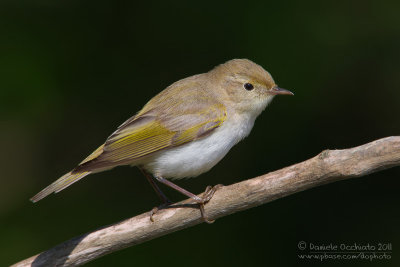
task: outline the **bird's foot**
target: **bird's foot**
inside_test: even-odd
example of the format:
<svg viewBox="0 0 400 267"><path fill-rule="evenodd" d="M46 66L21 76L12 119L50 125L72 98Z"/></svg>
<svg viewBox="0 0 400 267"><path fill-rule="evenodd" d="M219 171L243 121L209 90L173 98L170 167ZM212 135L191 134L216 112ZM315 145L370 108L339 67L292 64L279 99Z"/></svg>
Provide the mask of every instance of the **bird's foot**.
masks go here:
<svg viewBox="0 0 400 267"><path fill-rule="evenodd" d="M157 207L154 207L150 212L150 221L152 222L156 221L154 219L154 216L158 211L163 209L166 208L172 204L174 204L170 201L168 200L166 201L162 204Z"/></svg>
<svg viewBox="0 0 400 267"><path fill-rule="evenodd" d="M204 208L205 204L209 202L213 196L216 191L224 185L220 184L219 184L215 186L207 186L206 190L205 191L202 195L203 196L199 197L191 193L187 194L189 196L199 205L200 213L201 211L201 216L202 218L205 222L210 224L214 222L216 220L210 220L206 217ZM157 207L155 207L151 210L150 215L150 219L153 223L154 221L154 216L159 210L164 209L168 207L172 204L174 204L170 201L168 200L164 202L164 203Z"/></svg>
<svg viewBox="0 0 400 267"><path fill-rule="evenodd" d="M210 224L215 222L215 220L209 220L206 216L204 207L206 203L210 201L216 191L224 185L221 184L219 184L215 186L208 186L202 196L200 201L195 201L199 204L199 208L201 213L202 218L205 222Z"/></svg>

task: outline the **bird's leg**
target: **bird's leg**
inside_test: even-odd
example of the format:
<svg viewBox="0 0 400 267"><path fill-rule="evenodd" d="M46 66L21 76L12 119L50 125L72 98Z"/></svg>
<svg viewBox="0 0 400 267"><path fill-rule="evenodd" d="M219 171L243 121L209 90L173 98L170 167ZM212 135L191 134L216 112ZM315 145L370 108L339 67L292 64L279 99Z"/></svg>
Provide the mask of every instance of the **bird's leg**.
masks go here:
<svg viewBox="0 0 400 267"><path fill-rule="evenodd" d="M156 192L159 197L164 205L166 204L170 204L172 203L161 190L157 184L156 184L152 175L147 172L147 171L140 167L139 168L139 169L149 182L153 188Z"/></svg>
<svg viewBox="0 0 400 267"><path fill-rule="evenodd" d="M198 197L198 196L182 188L168 180L159 176L156 176L155 179L160 182L176 190L186 196L189 197L195 201L199 206L202 217L205 222L209 223L213 223L215 221L213 220L209 220L205 215L204 205L212 198L216 190L222 186L220 184L213 187L209 186L206 189L202 197Z"/></svg>
<svg viewBox="0 0 400 267"><path fill-rule="evenodd" d="M154 180L154 177L145 170L143 168L139 167L139 169L143 174L149 182L153 188L156 192L160 199L161 199L162 203L160 206L156 207L153 208L150 213L150 219L153 223L154 222L154 218L153 217L158 211L159 210L168 206L172 204L172 203L161 190Z"/></svg>

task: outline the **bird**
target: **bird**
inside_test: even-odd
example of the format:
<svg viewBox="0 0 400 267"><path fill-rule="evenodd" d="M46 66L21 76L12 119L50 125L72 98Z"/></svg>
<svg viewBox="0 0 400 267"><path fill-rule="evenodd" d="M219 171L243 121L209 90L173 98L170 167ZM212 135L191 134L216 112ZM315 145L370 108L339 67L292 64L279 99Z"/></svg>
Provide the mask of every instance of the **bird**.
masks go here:
<svg viewBox="0 0 400 267"><path fill-rule="evenodd" d="M215 192L220 186L208 187L202 198L180 187L170 180L195 177L208 171L220 161L234 145L250 134L256 119L276 95L294 95L291 91L278 87L271 75L264 68L248 59L233 59L215 67L207 72L182 79L172 84L155 96L135 115L130 118L121 125L107 138L105 142L73 169L45 188L30 199L34 203L53 193L57 193L90 174L101 172L122 165L137 166L149 181L163 203L160 207L172 204L157 185L156 181L171 187L192 199L199 204L203 219L207 222L213 222L204 215L204 204L210 200ZM153 216L157 211L158 207L151 212L151 220L154 221Z"/></svg>

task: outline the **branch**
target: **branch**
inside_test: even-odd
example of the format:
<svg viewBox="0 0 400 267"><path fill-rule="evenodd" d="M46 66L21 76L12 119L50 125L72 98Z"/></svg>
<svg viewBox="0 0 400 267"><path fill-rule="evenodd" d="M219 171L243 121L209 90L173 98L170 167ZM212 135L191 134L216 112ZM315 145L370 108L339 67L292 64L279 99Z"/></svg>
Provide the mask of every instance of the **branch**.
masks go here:
<svg viewBox="0 0 400 267"><path fill-rule="evenodd" d="M337 181L366 175L381 170L400 165L400 136L380 139L364 145L349 149L341 150L325 150L318 155L308 160L246 181L223 187L217 191L212 199L204 208L209 219L216 219L243 210L263 204L306 189ZM145 213L120 222L71 239L39 254L18 263L12 266L74 266L81 265L102 256L127 247L139 244L176 231L199 224L203 222L198 209L188 208L182 208L182 204L189 202L185 201L176 204L181 207L161 210L154 216L155 222L149 221L149 213Z"/></svg>

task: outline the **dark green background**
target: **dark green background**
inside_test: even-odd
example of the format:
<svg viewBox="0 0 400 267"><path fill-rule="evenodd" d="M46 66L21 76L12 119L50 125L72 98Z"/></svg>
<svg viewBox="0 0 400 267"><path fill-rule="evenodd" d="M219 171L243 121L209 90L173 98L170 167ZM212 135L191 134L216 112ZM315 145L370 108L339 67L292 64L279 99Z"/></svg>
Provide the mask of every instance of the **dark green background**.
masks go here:
<svg viewBox="0 0 400 267"><path fill-rule="evenodd" d="M171 83L187 76L207 71L216 65L233 58L249 58L269 70L279 85L295 92L295 97L277 97L258 119L251 135L237 146L212 170L198 178L177 182L182 186L198 194L208 185L234 183L305 160L328 148L337 149L355 146L383 137L400 134L400 1L194 1L190 2L100 1L29 1L3 0L0 4L0 164L1 172L0 203L0 265L4 266L26 258L75 236L147 211L158 204L157 196L137 169L124 167L88 177L59 194L53 195L34 205L27 200L44 187L71 169L98 146L121 123L139 110L149 99ZM319 244L337 243L357 244L388 242L393 244L392 260L324 261L324 267L340 264L362 266L399 266L400 246L399 185L400 167L363 177L315 188L221 219L211 225L204 224L108 255L86 266L252 266L267 265L322 264L317 260L299 261L297 243L302 240ZM175 200L184 199L179 195L167 189L167 193Z"/></svg>

